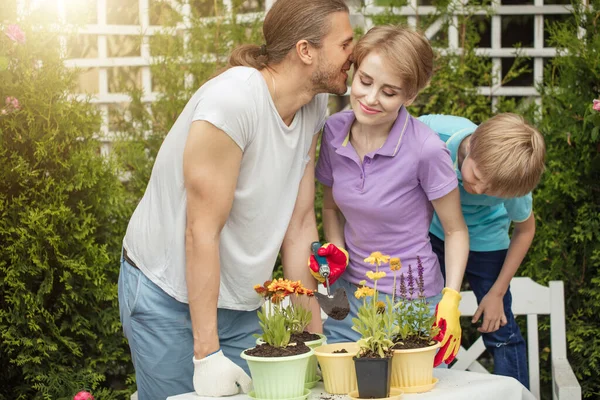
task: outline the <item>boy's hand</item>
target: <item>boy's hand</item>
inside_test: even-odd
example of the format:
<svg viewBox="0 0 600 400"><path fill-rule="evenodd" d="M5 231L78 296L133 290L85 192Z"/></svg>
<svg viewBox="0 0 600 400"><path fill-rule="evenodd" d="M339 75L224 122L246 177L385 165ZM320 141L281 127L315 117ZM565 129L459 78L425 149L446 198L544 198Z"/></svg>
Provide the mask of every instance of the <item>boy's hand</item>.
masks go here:
<svg viewBox="0 0 600 400"><path fill-rule="evenodd" d="M483 314L483 322L481 326L476 329L482 333L489 333L497 331L501 326L505 326L507 323L507 319L504 312L503 300L503 296L490 291L482 299L472 319L471 323L476 323Z"/></svg>

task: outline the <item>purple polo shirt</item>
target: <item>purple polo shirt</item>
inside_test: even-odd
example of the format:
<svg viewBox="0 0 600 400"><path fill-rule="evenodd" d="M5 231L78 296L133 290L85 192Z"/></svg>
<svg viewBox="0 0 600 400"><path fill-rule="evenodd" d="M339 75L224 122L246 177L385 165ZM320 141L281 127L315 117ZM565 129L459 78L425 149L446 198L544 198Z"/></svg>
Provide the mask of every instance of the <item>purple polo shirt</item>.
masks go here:
<svg viewBox="0 0 600 400"><path fill-rule="evenodd" d="M449 153L444 143L434 131L408 113L403 106L383 146L377 150L366 155L362 164L349 139L350 128L355 119L353 111L345 111L332 115L325 124L316 171L316 178L323 184L332 188L334 200L346 219L344 231L346 248L351 259L343 278L355 284L364 279L372 286L372 282L364 274L375 269L363 260L375 251L402 259L402 268L399 272L408 275L408 265L412 266L414 278L417 278L417 254L421 259L424 269L424 296L429 297L439 294L444 285L439 263L430 243L428 234L433 212L431 201L444 196L457 187L457 179ZM378 288L382 293L391 294L393 290L393 276L387 264L381 269L387 273L387 277L378 281ZM396 293L400 292L398 279ZM418 290L415 285L415 298Z"/></svg>

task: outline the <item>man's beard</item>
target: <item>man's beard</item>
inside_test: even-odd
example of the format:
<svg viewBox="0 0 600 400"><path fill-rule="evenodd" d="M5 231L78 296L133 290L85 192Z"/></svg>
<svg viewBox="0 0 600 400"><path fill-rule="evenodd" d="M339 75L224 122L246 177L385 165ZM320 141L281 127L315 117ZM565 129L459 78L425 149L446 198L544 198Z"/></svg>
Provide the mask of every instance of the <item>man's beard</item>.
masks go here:
<svg viewBox="0 0 600 400"><path fill-rule="evenodd" d="M338 95L342 95L346 93L347 89L345 82L341 83L340 81L341 69L336 71L329 65L325 65L323 68L319 68L316 72L314 72L311 78L313 89L316 93L321 93L325 92Z"/></svg>

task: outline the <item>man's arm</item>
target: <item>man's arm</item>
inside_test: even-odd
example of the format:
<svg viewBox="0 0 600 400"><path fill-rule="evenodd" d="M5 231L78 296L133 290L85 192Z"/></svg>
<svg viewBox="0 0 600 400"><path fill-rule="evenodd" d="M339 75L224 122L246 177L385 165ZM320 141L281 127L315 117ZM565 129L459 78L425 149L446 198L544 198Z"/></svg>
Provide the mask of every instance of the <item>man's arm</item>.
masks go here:
<svg viewBox="0 0 600 400"><path fill-rule="evenodd" d="M217 325L217 308L220 278L220 261L219 250L220 234L230 212L242 157L242 151L229 136L208 122L197 121L192 123L183 156L184 183L187 193L186 260L186 279L194 342L194 355L196 359L201 359L220 349Z"/></svg>
<svg viewBox="0 0 600 400"><path fill-rule="evenodd" d="M533 211L527 220L520 222L515 222L515 224L508 251L500 273L494 284L481 301L475 314L472 319L473 323L480 319L482 313L484 318L482 326L477 329L481 332L494 332L507 323L506 317L504 313L503 298L509 286L511 281L522 262L530 247L535 235L535 220Z"/></svg>
<svg viewBox="0 0 600 400"><path fill-rule="evenodd" d="M318 240L318 234L314 209L315 185L315 161L317 140L319 135L314 135L309 155L310 160L306 167L300 186L294 210L281 248L284 276L288 279L301 281L306 288L317 290L317 283L310 273L307 262L311 253L311 243ZM322 333L322 323L320 317L320 309L315 299L310 298L308 304L313 316L312 321L307 328L311 333ZM306 301L298 297L292 301Z"/></svg>

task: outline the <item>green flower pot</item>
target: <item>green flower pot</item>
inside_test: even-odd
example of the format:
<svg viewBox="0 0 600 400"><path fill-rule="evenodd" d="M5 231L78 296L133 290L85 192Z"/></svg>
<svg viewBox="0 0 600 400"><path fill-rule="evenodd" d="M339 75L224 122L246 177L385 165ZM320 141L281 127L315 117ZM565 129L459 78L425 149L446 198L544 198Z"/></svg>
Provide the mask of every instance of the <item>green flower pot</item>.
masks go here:
<svg viewBox="0 0 600 400"><path fill-rule="evenodd" d="M305 387L309 389L313 388L319 380L317 373L317 363L318 365L316 354L310 357L307 368L305 382ZM318 334L320 337L320 339L312 341L306 342L305 343L309 348L314 349L322 345L327 344L326 336L322 334Z"/></svg>
<svg viewBox="0 0 600 400"><path fill-rule="evenodd" d="M256 398L278 400L304 396L305 390L306 370L311 357L314 355L314 350L310 348L310 351L303 354L286 357L262 357L250 356L245 353L246 349L241 353L241 357L247 361L250 371L253 383Z"/></svg>

